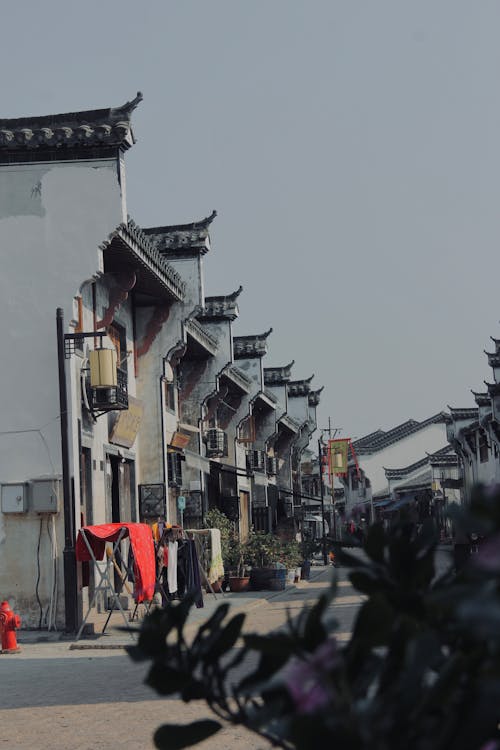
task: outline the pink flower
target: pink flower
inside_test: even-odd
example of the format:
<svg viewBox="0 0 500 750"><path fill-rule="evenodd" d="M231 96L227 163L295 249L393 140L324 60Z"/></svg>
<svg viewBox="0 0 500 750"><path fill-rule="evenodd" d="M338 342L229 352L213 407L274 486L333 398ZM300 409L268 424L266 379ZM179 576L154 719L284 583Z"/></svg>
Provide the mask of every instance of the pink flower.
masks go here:
<svg viewBox="0 0 500 750"><path fill-rule="evenodd" d="M327 706L333 696L333 692L329 672L339 664L340 658L335 639L329 639L323 643L312 653L300 658L293 658L283 672L285 684L298 712L304 714L311 714Z"/></svg>

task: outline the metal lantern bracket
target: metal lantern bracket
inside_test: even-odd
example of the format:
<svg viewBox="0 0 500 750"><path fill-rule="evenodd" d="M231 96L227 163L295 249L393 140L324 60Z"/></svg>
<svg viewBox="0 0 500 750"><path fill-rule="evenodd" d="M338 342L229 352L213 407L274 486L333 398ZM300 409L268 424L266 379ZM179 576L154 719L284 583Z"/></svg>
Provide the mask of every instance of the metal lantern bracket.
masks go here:
<svg viewBox="0 0 500 750"><path fill-rule="evenodd" d="M72 334L64 334L64 355L65 359L70 359L76 348L81 348L81 344L80 341L86 338L100 338L102 343L102 339L108 334L105 332L101 332L94 331L90 332L80 332Z"/></svg>

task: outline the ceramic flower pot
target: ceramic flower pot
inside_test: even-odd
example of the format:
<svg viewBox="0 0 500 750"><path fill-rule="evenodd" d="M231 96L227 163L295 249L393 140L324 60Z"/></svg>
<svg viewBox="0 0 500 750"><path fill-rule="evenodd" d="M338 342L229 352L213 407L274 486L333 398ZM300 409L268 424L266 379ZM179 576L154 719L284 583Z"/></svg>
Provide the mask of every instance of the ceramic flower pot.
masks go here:
<svg viewBox="0 0 500 750"><path fill-rule="evenodd" d="M222 589L221 585L223 581L219 580L217 580L211 583L212 589L214 593L221 593ZM206 589L207 593L211 593L211 589L207 584Z"/></svg>
<svg viewBox="0 0 500 750"><path fill-rule="evenodd" d="M249 583L250 579L249 576L238 577L236 576L231 576L229 579L229 583L230 591L235 593L242 592L248 590Z"/></svg>

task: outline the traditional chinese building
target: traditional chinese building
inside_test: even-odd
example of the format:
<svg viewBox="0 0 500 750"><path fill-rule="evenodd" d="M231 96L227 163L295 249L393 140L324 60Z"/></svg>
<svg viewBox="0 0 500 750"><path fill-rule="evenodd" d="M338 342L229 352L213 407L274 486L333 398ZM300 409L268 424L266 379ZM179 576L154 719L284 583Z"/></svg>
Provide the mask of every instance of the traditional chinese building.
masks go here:
<svg viewBox="0 0 500 750"><path fill-rule="evenodd" d="M261 507L267 515L266 528L274 529L281 497L283 516L291 512L293 447L302 452L315 425L315 395L289 393L290 367L262 370L268 334L233 338L232 325L239 313L237 301L242 288L225 296L206 296L203 261L210 249L210 227L216 214L188 224L163 225L142 229L129 217L126 194L125 153L135 143L130 119L142 95L120 107L65 114L0 120L0 250L4 269L1 280L4 303L0 342L5 355L2 369L0 449L0 592L22 615L24 626L76 627L84 599L74 552L75 535L82 524L167 520L201 527L208 507L220 507L234 519L243 538Z"/></svg>

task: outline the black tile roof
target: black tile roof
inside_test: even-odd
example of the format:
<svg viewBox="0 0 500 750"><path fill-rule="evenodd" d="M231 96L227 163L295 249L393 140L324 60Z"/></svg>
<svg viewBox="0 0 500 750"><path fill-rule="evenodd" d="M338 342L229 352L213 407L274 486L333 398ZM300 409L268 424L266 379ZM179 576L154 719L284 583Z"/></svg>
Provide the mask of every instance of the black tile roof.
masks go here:
<svg viewBox="0 0 500 750"><path fill-rule="evenodd" d="M214 210L211 215L201 220L190 223L143 228L143 230L157 245L159 251L168 255L177 256L181 256L197 254L205 254L210 249L209 227L218 213Z"/></svg>
<svg viewBox="0 0 500 750"><path fill-rule="evenodd" d="M444 412L440 412L421 422L411 419L380 435L368 441L364 437L352 444L357 454L370 454L375 453L412 434L434 423L446 422L449 418Z"/></svg>
<svg viewBox="0 0 500 750"><path fill-rule="evenodd" d="M239 314L238 306L236 301L243 289L241 285L236 291L229 295L223 295L206 297L204 303L204 308L198 316L199 319L207 320L210 319L225 319L234 320Z"/></svg>
<svg viewBox="0 0 500 750"><path fill-rule="evenodd" d="M398 468L384 468L385 474L387 479L396 479L408 475L430 463L431 463L434 458L439 458L446 455L454 453L453 448L449 443L442 448L432 454L428 454L423 458L404 467Z"/></svg>
<svg viewBox="0 0 500 750"><path fill-rule="evenodd" d="M310 391L310 384L314 377L314 374L307 379L293 381L289 381L287 385L288 393L289 397L296 397L303 396L307 395Z"/></svg>
<svg viewBox="0 0 500 750"><path fill-rule="evenodd" d="M142 93L138 92L136 97L120 107L42 116L32 116L9 119L0 119L0 153L5 159L5 153L14 155L18 152L53 151L109 147L128 148L135 142L131 128L130 120L132 112L143 99Z"/></svg>
<svg viewBox="0 0 500 750"><path fill-rule="evenodd" d="M491 406L491 399L490 395L486 392L476 392L472 390L471 391L474 396L477 406Z"/></svg>
<svg viewBox="0 0 500 750"><path fill-rule="evenodd" d="M272 326L270 329L262 334L249 335L245 336L233 336L233 343L234 359L241 359L264 356L267 352L267 338L273 331Z"/></svg>
<svg viewBox="0 0 500 750"><path fill-rule="evenodd" d="M289 382L291 377L291 370L295 362L293 359L289 364L281 367L276 367L264 368L264 381L265 385L281 385Z"/></svg>
<svg viewBox="0 0 500 750"><path fill-rule="evenodd" d="M448 406L449 411L452 418L454 420L477 419L478 415L478 408L474 407L470 408L453 408Z"/></svg>

